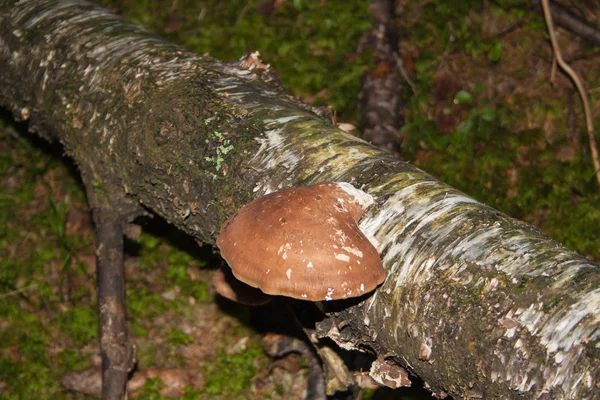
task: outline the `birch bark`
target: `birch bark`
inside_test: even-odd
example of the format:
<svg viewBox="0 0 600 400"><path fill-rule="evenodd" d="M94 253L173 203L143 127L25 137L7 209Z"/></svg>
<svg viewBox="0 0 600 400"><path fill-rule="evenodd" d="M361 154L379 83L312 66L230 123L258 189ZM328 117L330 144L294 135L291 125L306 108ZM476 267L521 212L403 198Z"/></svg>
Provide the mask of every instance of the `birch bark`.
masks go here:
<svg viewBox="0 0 600 400"><path fill-rule="evenodd" d="M61 140L67 154L75 159L90 194L90 206L108 205L128 220L147 213L157 213L201 242L213 243L224 220L252 198L287 187L330 181L346 181L374 196L376 201L361 222L362 231L376 239L388 276L384 284L370 297L329 314L317 328L346 348L374 351L380 359L399 364L420 377L440 397L547 399L600 398L600 268L539 233L534 227L512 219L476 201L415 168L338 129L286 94L255 59L248 58L246 63L229 64L189 52L152 35L105 10L81 0L0 0L0 104L12 110L16 119L29 120L30 129L51 140Z"/></svg>

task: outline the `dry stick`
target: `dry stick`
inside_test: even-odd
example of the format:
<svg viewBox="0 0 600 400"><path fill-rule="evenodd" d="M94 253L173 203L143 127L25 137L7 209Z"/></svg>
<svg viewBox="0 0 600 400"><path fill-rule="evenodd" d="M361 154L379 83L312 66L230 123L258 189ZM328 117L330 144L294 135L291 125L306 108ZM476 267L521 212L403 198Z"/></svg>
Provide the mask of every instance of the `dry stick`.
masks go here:
<svg viewBox="0 0 600 400"><path fill-rule="evenodd" d="M404 78L411 88L413 94L417 94L418 90L415 84L410 77L410 76L404 66L403 60L401 58L397 53L394 53L393 56L396 63L396 65L398 69Z"/></svg>
<svg viewBox="0 0 600 400"><path fill-rule="evenodd" d="M589 141L589 144L595 169L595 174L598 182L600 185L600 162L594 132L592 117L587 94L579 77L575 71L564 61L555 35L553 23L548 0L541 0L543 10L549 34L556 59L561 68L568 74L575 84L583 104Z"/></svg>
<svg viewBox="0 0 600 400"><path fill-rule="evenodd" d="M566 7L554 2L549 3L553 21L557 25L562 27L576 35L588 41L590 41L597 45L600 45L600 31L595 27L588 24L586 20L570 12Z"/></svg>
<svg viewBox="0 0 600 400"><path fill-rule="evenodd" d="M4 293L0 294L0 299L1 299L15 295L34 288L37 287L37 284L33 283L35 284L28 285L28 286L17 289Z"/></svg>

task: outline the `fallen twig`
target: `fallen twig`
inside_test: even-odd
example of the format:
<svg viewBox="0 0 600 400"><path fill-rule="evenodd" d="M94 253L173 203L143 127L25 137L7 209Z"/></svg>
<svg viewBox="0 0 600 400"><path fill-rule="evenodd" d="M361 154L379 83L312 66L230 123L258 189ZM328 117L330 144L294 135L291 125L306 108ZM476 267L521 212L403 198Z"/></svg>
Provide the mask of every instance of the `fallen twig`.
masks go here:
<svg viewBox="0 0 600 400"><path fill-rule="evenodd" d="M594 165L596 178L600 185L600 163L598 151L594 133L594 129L589 102L588 96L581 80L577 74L563 59L554 31L552 16L550 11L549 0L541 0L545 18L555 57L559 65L574 82L580 96L583 105L585 116L590 148Z"/></svg>
<svg viewBox="0 0 600 400"><path fill-rule="evenodd" d="M410 77L404 66L404 63L400 56L396 53L393 54L396 64L397 67L400 72L405 80L411 88L413 94L417 94L418 90L415 84Z"/></svg>
<svg viewBox="0 0 600 400"><path fill-rule="evenodd" d="M552 15L553 22L557 25L586 40L591 42L596 45L600 45L600 30L590 24L584 19L572 13L568 9L561 5L552 1L548 4Z"/></svg>
<svg viewBox="0 0 600 400"><path fill-rule="evenodd" d="M36 285L35 283L30 285L14 290L4 293L0 294L0 299L6 298L23 292L29 290L33 289L37 287L37 283Z"/></svg>

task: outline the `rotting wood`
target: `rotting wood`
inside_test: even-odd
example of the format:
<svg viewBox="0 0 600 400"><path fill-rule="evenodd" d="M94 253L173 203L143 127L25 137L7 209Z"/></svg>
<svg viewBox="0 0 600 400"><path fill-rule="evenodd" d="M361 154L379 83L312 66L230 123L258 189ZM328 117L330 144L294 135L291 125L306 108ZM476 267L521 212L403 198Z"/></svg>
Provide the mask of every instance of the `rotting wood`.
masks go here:
<svg viewBox="0 0 600 400"><path fill-rule="evenodd" d="M283 188L329 181L347 181L371 194L376 200L360 223L362 231L376 238L388 275L382 287L363 301L329 304L337 310L319 324L319 334L331 337L344 348L375 352L382 361L399 364L422 378L438 396L534 399L590 399L599 397L600 268L539 233L534 227L512 219L472 199L415 168L339 130L284 93L258 66L253 71L195 54L160 39L91 4L82 1L0 0L0 104L10 109L17 119L28 119L30 129L47 138L62 141L67 154L74 158L85 180L97 188L90 200L92 208L107 202L125 219L154 212L200 241L213 244L221 223L252 198Z"/></svg>

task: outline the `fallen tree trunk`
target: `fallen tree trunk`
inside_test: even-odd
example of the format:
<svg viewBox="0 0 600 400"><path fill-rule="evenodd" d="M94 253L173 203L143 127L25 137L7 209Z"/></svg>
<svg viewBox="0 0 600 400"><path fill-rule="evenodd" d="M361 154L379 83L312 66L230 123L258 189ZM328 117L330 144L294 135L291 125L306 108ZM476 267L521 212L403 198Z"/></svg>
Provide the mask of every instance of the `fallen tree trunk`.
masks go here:
<svg viewBox="0 0 600 400"><path fill-rule="evenodd" d="M472 199L415 168L338 129L283 92L258 60L252 57L233 65L195 54L160 39L91 4L75 0L0 0L0 104L12 110L16 119L29 120L29 129L51 140L60 140L80 169L92 207L109 208L128 220L150 213L158 214L201 242L214 244L219 228L226 218L254 197L288 187L328 181L346 181L370 193L377 200L360 223L362 231L375 238L389 276L371 297L327 315L317 329L344 347L372 351L383 361L400 364L423 379L438 396L563 399L600 397L600 268L540 234L534 227L512 219Z"/></svg>

